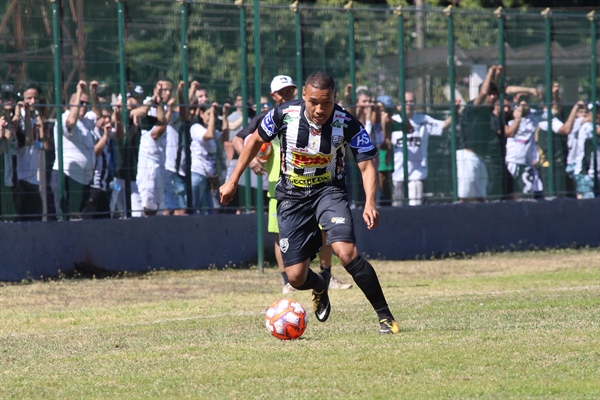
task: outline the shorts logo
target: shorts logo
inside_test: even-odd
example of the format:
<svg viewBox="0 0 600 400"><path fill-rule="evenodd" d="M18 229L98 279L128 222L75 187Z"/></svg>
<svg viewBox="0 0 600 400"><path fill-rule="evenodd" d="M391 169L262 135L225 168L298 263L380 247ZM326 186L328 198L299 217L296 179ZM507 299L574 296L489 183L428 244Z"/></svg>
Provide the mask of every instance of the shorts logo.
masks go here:
<svg viewBox="0 0 600 400"><path fill-rule="evenodd" d="M281 251L281 252L286 253L289 248L289 243L287 238L282 238L284 239L280 239L279 243Z"/></svg>
<svg viewBox="0 0 600 400"><path fill-rule="evenodd" d="M353 148L358 149L358 153L363 153L368 152L374 149L374 147L370 139L369 135L363 127L358 134L354 136L350 142L350 146Z"/></svg>
<svg viewBox="0 0 600 400"><path fill-rule="evenodd" d="M300 153L292 152L292 164L296 167L305 168L316 167L318 168L327 166L330 162L332 158L332 155L311 155Z"/></svg>
<svg viewBox="0 0 600 400"><path fill-rule="evenodd" d="M344 217L332 217L331 222L335 224L345 224L346 222L346 218Z"/></svg>

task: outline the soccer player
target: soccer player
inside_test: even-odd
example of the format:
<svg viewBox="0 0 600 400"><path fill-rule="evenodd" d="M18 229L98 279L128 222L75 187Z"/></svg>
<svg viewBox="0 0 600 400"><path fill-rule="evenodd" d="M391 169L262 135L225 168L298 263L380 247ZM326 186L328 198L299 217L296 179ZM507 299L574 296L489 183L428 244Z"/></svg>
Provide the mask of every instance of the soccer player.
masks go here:
<svg viewBox="0 0 600 400"><path fill-rule="evenodd" d="M248 166L257 174L268 176L268 205L268 232L276 235L275 240L274 251L278 266L284 282L282 293L287 294L296 290L289 282L284 267L279 244L279 232L277 220L277 200L275 194L275 188L279 177L280 153L280 144L279 139L271 140L272 151L267 160L263 162L256 157ZM294 99L296 87L291 77L284 75L279 75L274 77L270 85L271 91L270 95L277 105ZM244 140L256 131L262 120L272 108L269 107L253 118L248 125L238 132L237 136L233 140L233 145L238 153L242 153ZM331 273L332 261L332 247L326 244L326 239L323 234L323 245L319 255L321 270L326 269ZM344 283L332 275L329 284L329 289L350 289L353 285Z"/></svg>
<svg viewBox="0 0 600 400"><path fill-rule="evenodd" d="M326 233L327 239L343 265L366 296L377 313L382 334L399 333L399 328L388 306L375 271L370 263L359 255L355 242L355 238L345 182L344 161L345 144L348 144L361 171L366 198L363 218L369 230L378 226L379 216L376 206L377 179L372 159L377 156L377 151L361 123L336 103L335 81L328 73L316 72L307 77L302 93L302 100L294 100L278 105L265 116L258 129L258 135L253 135L243 150L231 178L220 188L221 202L227 205L234 196L238 181L245 169L258 152L263 143L279 137L281 159L279 180L276 187L277 211L282 257L290 284L300 290L312 290L315 315L320 322L326 321L330 314L331 307L328 295L328 286L331 275L329 271L324 270L317 274L309 268L311 258L315 257L322 244L320 225Z"/></svg>

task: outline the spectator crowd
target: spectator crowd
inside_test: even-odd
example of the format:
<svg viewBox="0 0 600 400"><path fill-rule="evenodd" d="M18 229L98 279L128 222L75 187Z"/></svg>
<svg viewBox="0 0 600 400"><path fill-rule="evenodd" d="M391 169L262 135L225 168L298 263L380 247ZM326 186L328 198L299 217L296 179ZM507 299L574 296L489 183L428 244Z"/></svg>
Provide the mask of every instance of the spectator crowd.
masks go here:
<svg viewBox="0 0 600 400"><path fill-rule="evenodd" d="M157 215L185 215L193 213L238 212L244 204L243 191L227 208L219 203L218 187L227 179L250 132L246 128L253 116L269 110L283 100L273 95L263 97L259 105L243 104L241 93L232 93L229 103L219 104L208 99L209 90L196 81L187 84L160 77L148 94L139 84L128 82L126 95L127 123L122 123L122 94L115 93L107 83L79 81L60 117L61 129L40 99L43 91L35 82L26 82L17 88L10 84L2 84L0 111L0 156L3 160L2 192L0 210L14 209L14 216L0 215L3 220L48 220L61 215L67 219L139 217ZM502 72L501 66L490 66L476 98L466 103L456 102L456 129L452 130L452 118L438 119L418 111L415 93L405 92L404 108L391 96L379 92L376 96L364 86L354 88L347 84L337 100L364 125L379 153L375 161L379 179L378 203L383 206L421 205L426 202L424 186L429 176L428 157L430 137L449 137L452 131L456 132L456 164L458 197L461 202L532 199L544 199L550 177L554 176L553 184L569 196L581 199L594 198L599 184L593 180L600 172L594 161L600 158L600 151L593 155L593 137L600 134L600 117L592 115L593 106L580 101L563 110L559 84L552 85L552 104L546 108L541 100L545 95L536 88L515 86L499 87L497 83ZM267 205L269 185L264 164L268 160L263 156L250 163L250 177L239 183L252 192L251 199L262 190ZM265 175L259 188L257 175ZM547 133L549 120L552 143ZM244 107L248 120L244 121Z"/></svg>

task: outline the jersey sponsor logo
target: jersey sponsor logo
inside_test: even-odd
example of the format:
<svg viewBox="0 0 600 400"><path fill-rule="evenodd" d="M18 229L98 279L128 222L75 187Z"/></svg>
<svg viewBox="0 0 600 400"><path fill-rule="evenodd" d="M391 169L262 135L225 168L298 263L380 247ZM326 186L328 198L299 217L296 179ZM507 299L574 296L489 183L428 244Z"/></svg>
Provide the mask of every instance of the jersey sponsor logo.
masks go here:
<svg viewBox="0 0 600 400"><path fill-rule="evenodd" d="M332 122L331 127L334 128L347 128L348 126L348 125L342 122L338 119L336 119Z"/></svg>
<svg viewBox="0 0 600 400"><path fill-rule="evenodd" d="M314 155L292 152L292 163L295 167L306 168L316 167L318 168L327 166L330 162L332 158L332 155L326 155L320 154Z"/></svg>
<svg viewBox="0 0 600 400"><path fill-rule="evenodd" d="M281 252L286 253L289 248L289 243L288 238L281 238L279 242Z"/></svg>
<svg viewBox="0 0 600 400"><path fill-rule="evenodd" d="M351 119L351 118L346 116L346 114L342 113L337 113L337 111L334 115L334 119L338 119L346 121L350 121Z"/></svg>
<svg viewBox="0 0 600 400"><path fill-rule="evenodd" d="M345 224L346 222L346 218L344 217L332 217L331 222L335 224Z"/></svg>
<svg viewBox="0 0 600 400"><path fill-rule="evenodd" d="M290 113L290 114L294 113L299 114L300 110L300 107L296 106L292 106L294 107L288 107L283 110L282 111L283 114L287 114Z"/></svg>
<svg viewBox="0 0 600 400"><path fill-rule="evenodd" d="M344 137L341 135L332 135L331 139L332 141L332 145L337 148L338 147L343 143Z"/></svg>
<svg viewBox="0 0 600 400"><path fill-rule="evenodd" d="M303 148L291 147L292 152L307 153L309 152L309 150L305 148Z"/></svg>
<svg viewBox="0 0 600 400"><path fill-rule="evenodd" d="M301 187L308 187L317 185L323 183L331 181L331 173L329 172L323 175L307 177L303 176L289 176L289 180L294 186Z"/></svg>
<svg viewBox="0 0 600 400"><path fill-rule="evenodd" d="M358 153L363 153L368 152L374 149L374 146L371 141L369 135L363 127L358 134L353 137L349 144L352 148L358 149Z"/></svg>
<svg viewBox="0 0 600 400"><path fill-rule="evenodd" d="M269 137L274 136L276 133L276 128L275 124L273 120L273 109L266 114L261 123L261 125L262 129L266 132Z"/></svg>
<svg viewBox="0 0 600 400"><path fill-rule="evenodd" d="M289 124L298 119L300 118L296 117L295 117L289 114L285 114L283 121L284 124Z"/></svg>

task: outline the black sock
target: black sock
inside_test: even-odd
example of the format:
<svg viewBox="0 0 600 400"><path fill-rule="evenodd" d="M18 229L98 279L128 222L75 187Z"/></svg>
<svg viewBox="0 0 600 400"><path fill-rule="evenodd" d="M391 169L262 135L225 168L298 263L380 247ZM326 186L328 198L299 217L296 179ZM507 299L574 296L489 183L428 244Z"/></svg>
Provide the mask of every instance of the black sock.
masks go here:
<svg viewBox="0 0 600 400"><path fill-rule="evenodd" d="M373 307L380 319L388 318L393 320L393 317L385 299L382 289L375 271L370 263L359 255L349 263L343 267L350 273L357 285L363 292Z"/></svg>
<svg viewBox="0 0 600 400"><path fill-rule="evenodd" d="M282 277L284 282L284 286L285 285L289 283L289 280L288 280L286 272L281 272Z"/></svg>
<svg viewBox="0 0 600 400"><path fill-rule="evenodd" d="M323 276L314 272L309 268L307 278L305 282L301 286L297 286L291 285L299 290L307 290L312 289L317 292L322 292L325 288L325 280Z"/></svg>
<svg viewBox="0 0 600 400"><path fill-rule="evenodd" d="M322 272L324 270L331 271L331 266L327 266L325 267L321 266L320 268Z"/></svg>

